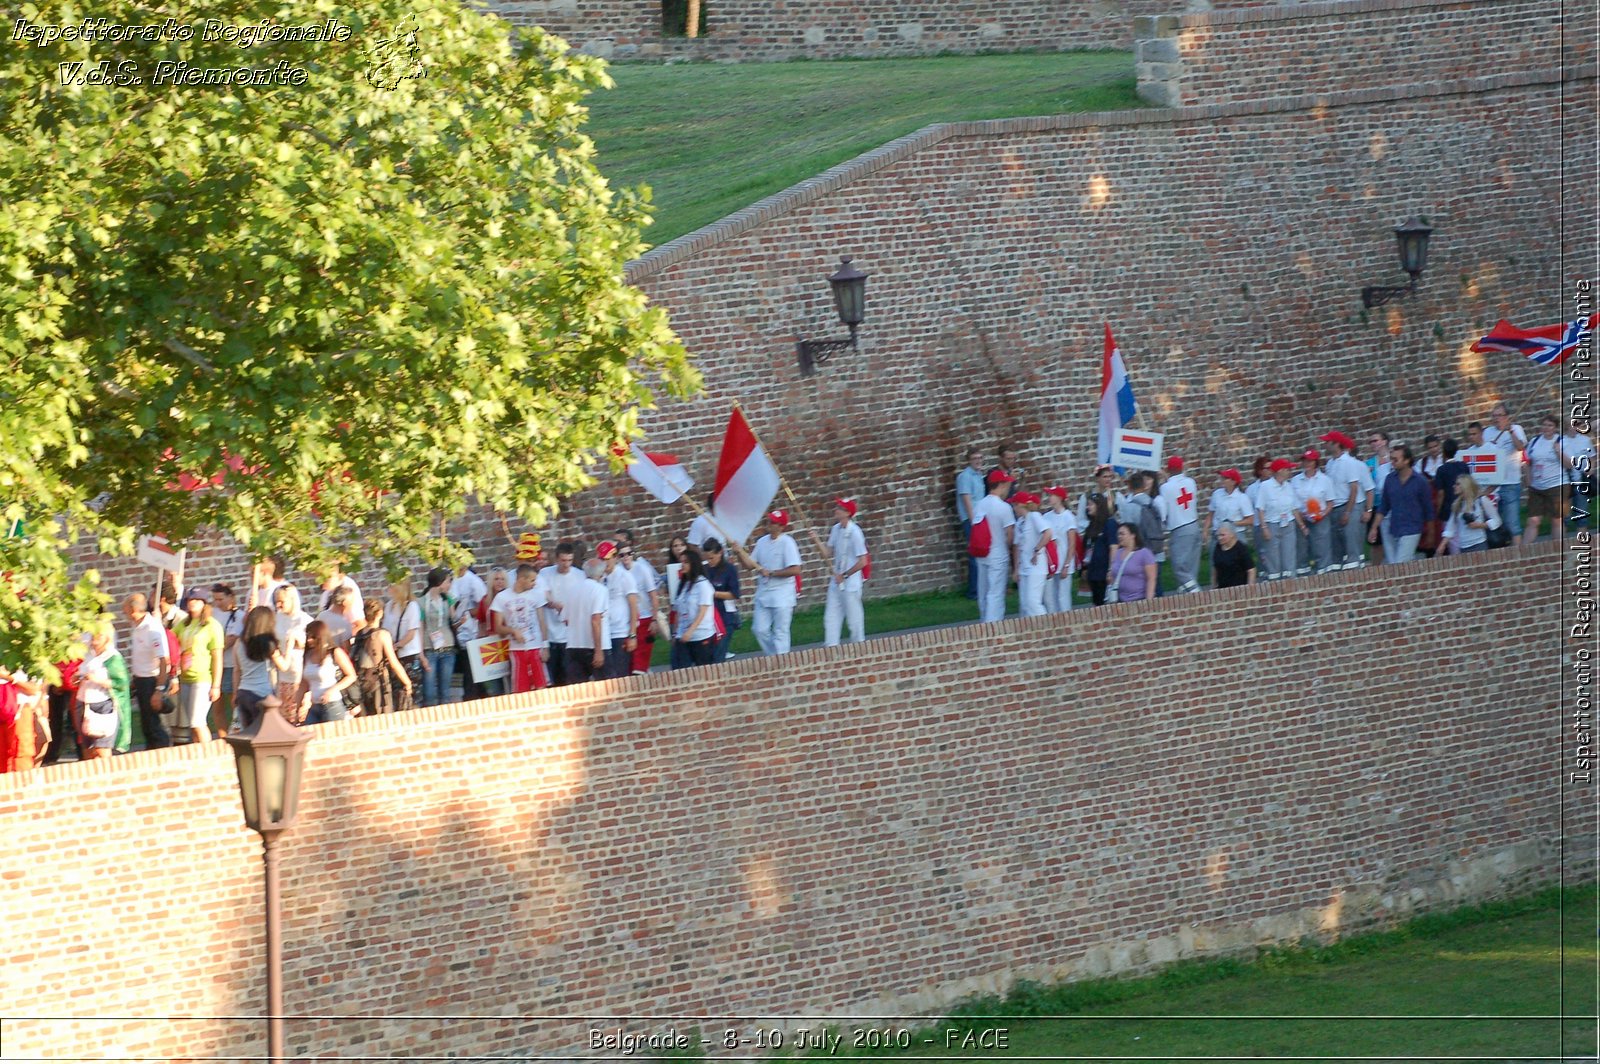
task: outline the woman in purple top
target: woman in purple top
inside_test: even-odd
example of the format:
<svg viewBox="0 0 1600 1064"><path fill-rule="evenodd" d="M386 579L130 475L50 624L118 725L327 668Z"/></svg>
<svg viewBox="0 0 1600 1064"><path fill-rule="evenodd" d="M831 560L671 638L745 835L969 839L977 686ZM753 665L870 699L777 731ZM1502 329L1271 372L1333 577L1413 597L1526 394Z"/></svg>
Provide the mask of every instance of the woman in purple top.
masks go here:
<svg viewBox="0 0 1600 1064"><path fill-rule="evenodd" d="M1157 564L1154 554L1144 546L1137 528L1125 523L1118 528L1117 537L1118 546L1113 553L1109 567L1110 584L1106 600L1120 602L1139 601L1153 596L1157 585Z"/></svg>

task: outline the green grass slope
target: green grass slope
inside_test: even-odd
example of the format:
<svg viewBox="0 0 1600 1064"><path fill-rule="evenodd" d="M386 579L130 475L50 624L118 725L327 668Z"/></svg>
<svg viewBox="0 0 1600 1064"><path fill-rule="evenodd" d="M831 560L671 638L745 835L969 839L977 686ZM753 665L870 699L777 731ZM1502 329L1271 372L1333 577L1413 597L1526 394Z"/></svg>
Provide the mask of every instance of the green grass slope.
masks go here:
<svg viewBox="0 0 1600 1064"><path fill-rule="evenodd" d="M654 246L697 229L837 164L932 123L1119 109L1138 107L1130 53L1105 51L858 61L728 65L724 64L621 65L610 68L617 88L590 97L590 127L602 168L616 187L650 185L656 207L656 222L645 234Z"/></svg>

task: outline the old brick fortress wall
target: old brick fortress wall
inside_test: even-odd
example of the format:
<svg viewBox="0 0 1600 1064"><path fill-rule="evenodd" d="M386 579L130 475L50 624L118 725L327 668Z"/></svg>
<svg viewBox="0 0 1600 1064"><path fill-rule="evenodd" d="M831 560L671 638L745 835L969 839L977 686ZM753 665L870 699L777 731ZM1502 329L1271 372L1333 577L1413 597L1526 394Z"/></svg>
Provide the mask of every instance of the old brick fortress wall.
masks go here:
<svg viewBox="0 0 1600 1064"><path fill-rule="evenodd" d="M351 1018L293 1021L288 1046L295 1056L581 1052L587 1024L512 1019L385 1021L382 1016L604 1016L934 1014L957 997L1019 977L1078 977L1355 927L1555 880L1563 810L1561 583L1557 550L1537 547L896 639L319 728L309 752L301 822L283 842L287 1006L294 1014ZM221 743L0 777L0 907L7 913L8 951L0 976L7 1012L85 1020L4 1021L5 1052L17 1055L188 1057L261 1054L259 1021L117 1019L261 1014L260 848L241 823L231 758ZM1592 842L1567 838L1567 878L1592 875ZM1564 795L1572 824L1593 808L1592 790Z"/></svg>
<svg viewBox="0 0 1600 1064"><path fill-rule="evenodd" d="M1264 97L1354 90L1401 79L1420 85L1524 67L1577 66L1594 61L1595 0L1576 0L1563 4L1539 0L1325 0L1288 7L1238 8L1136 18L1133 22L1140 96L1159 105L1233 102Z"/></svg>
<svg viewBox="0 0 1600 1064"><path fill-rule="evenodd" d="M929 0L814 0L804 3L767 0L705 0L705 35L695 40L662 37L661 0L490 0L489 10L517 25L539 25L584 51L617 60L777 61L801 58L883 57L955 53L1057 50L1078 47L1129 47L1131 18L1182 9L1168 0L988 0L981 4L936 3ZM1254 7L1262 0L1202 0L1205 7Z"/></svg>

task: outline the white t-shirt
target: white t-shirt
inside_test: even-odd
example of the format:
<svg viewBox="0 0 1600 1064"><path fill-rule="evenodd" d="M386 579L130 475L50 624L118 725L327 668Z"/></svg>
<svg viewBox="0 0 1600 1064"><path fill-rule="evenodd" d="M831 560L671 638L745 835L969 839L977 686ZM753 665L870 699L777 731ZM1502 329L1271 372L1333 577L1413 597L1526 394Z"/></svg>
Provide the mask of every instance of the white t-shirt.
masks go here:
<svg viewBox="0 0 1600 1064"><path fill-rule="evenodd" d="M1212 494L1210 504L1211 527L1214 531L1224 522L1231 522L1237 527L1244 518L1255 516L1255 507L1248 493L1242 489L1229 490L1218 488Z"/></svg>
<svg viewBox="0 0 1600 1064"><path fill-rule="evenodd" d="M486 584L472 569L466 569L452 582L452 590L460 606L462 620L459 628L460 638L464 641L470 641L482 635L487 636L489 632L479 632L475 612L489 591Z"/></svg>
<svg viewBox="0 0 1600 1064"><path fill-rule="evenodd" d="M683 585L674 604L678 617L678 631L675 638L691 642L699 642L716 635L714 601L714 590L709 581L702 577L691 585ZM698 626L691 630L690 626L703 606L711 606Z"/></svg>
<svg viewBox="0 0 1600 1064"><path fill-rule="evenodd" d="M602 617L601 630L603 638L609 630L603 616L608 612L609 592L605 585L597 581L591 580L579 573L579 580L566 594L561 614L566 630L567 639L566 644L569 648L595 651L592 623L592 619L596 614Z"/></svg>
<svg viewBox="0 0 1600 1064"><path fill-rule="evenodd" d="M514 635L509 636L511 650L518 651L538 650L545 647L546 643L539 624L538 611L547 604L544 592L536 583L534 587L521 592L508 590L498 595L493 603L492 613L500 616L504 624L521 632L525 638L519 641Z"/></svg>
<svg viewBox="0 0 1600 1064"><path fill-rule="evenodd" d="M1294 489L1300 510L1309 517L1309 509L1307 505L1310 499L1315 498L1321 502L1323 510L1320 519L1324 519L1336 500L1332 480L1324 473L1319 471L1308 477L1303 471L1290 480L1290 486Z"/></svg>
<svg viewBox="0 0 1600 1064"><path fill-rule="evenodd" d="M1180 473L1169 478L1160 488L1159 495L1162 505L1160 512L1168 532L1196 523L1198 519L1198 487L1191 477Z"/></svg>
<svg viewBox="0 0 1600 1064"><path fill-rule="evenodd" d="M1289 482L1279 483L1274 479L1260 482L1256 503L1258 511L1267 525L1276 526L1292 523L1301 501L1293 484Z"/></svg>
<svg viewBox="0 0 1600 1064"><path fill-rule="evenodd" d="M632 567L624 569L633 579L638 597L638 613L641 621L653 619L653 609L650 601L651 593L659 587L659 581L652 566L645 559L635 556Z"/></svg>
<svg viewBox="0 0 1600 1064"><path fill-rule="evenodd" d="M832 571L836 575L844 573L856 565L857 561L867 553L864 536L859 525L852 521L847 525L835 524L830 531L827 543L833 559ZM863 574L858 570L840 585L845 591L860 591L863 585Z"/></svg>
<svg viewBox="0 0 1600 1064"><path fill-rule="evenodd" d="M364 600L358 587L350 575L344 575L333 590L322 589L318 612L328 611L334 593L340 588L347 589L350 593L344 612L345 616L353 625L364 618Z"/></svg>
<svg viewBox="0 0 1600 1064"><path fill-rule="evenodd" d="M752 550L752 558L760 569L778 571L802 564L797 545L793 537L784 532L775 537L765 534L755 544ZM791 608L796 605L798 596L796 585L798 577L767 578L758 575L754 600L755 604L768 607Z"/></svg>
<svg viewBox="0 0 1600 1064"><path fill-rule="evenodd" d="M604 582L608 594L607 617L607 634L611 640L627 638L635 634L631 629L631 617L628 599L633 596L637 602L638 591L634 576L619 563L605 575Z"/></svg>
<svg viewBox="0 0 1600 1064"><path fill-rule="evenodd" d="M1068 549L1069 533L1080 531L1079 521L1069 509L1060 512L1046 511L1040 513L1041 518L1050 529L1055 542L1060 564L1057 576L1065 576L1076 569L1076 558Z"/></svg>
<svg viewBox="0 0 1600 1064"><path fill-rule="evenodd" d="M1508 432L1492 426L1484 428L1484 440L1487 447L1492 448L1507 456L1516 456L1518 464L1523 460L1518 454L1522 446L1518 441L1527 442L1526 434L1520 425L1512 423Z"/></svg>
<svg viewBox="0 0 1600 1064"><path fill-rule="evenodd" d="M1041 513L1029 511L1018 520L1016 536L1019 562L1017 572L1020 577L1044 577L1048 570L1048 561L1039 545L1049 527Z"/></svg>
<svg viewBox="0 0 1600 1064"><path fill-rule="evenodd" d="M1566 480L1566 469L1559 452L1561 437L1555 436L1547 438L1540 434L1529 441L1525 452L1530 469L1530 484L1534 489L1546 490L1558 487Z"/></svg>
<svg viewBox="0 0 1600 1064"><path fill-rule="evenodd" d="M331 639L343 649L349 651L353 638L353 628L348 619L341 613L328 609L318 615L317 620L322 621L327 628Z"/></svg>
<svg viewBox="0 0 1600 1064"><path fill-rule="evenodd" d="M154 614L147 613L131 631L130 662L131 676L138 678L157 677L161 671L160 662L166 660L170 671L170 654L165 629Z"/></svg>
<svg viewBox="0 0 1600 1064"><path fill-rule="evenodd" d="M698 552L702 552L704 541L711 538L722 539L721 535L714 526L712 519L707 515L702 514L693 521L686 537L688 544ZM723 544L726 549L728 544Z"/></svg>
<svg viewBox="0 0 1600 1064"><path fill-rule="evenodd" d="M1350 484L1357 484L1356 505L1360 505L1364 490L1363 485L1367 471L1363 462L1347 452L1330 460L1325 471L1333 486L1335 505L1348 503Z"/></svg>
<svg viewBox="0 0 1600 1064"><path fill-rule="evenodd" d="M421 614L420 605L414 600L410 600L402 611L397 611L391 602L386 607L383 624L395 643L395 652L398 657L403 658L418 655L422 653ZM402 644L400 640L402 634L409 631L413 634Z"/></svg>
<svg viewBox="0 0 1600 1064"><path fill-rule="evenodd" d="M1563 449L1566 457L1574 463L1567 471L1567 478L1570 483L1578 483L1584 480L1588 473L1593 470L1596 453L1594 446L1587 436L1570 434L1562 437Z"/></svg>
<svg viewBox="0 0 1600 1064"><path fill-rule="evenodd" d="M545 618L549 641L556 644L566 645L568 634L564 609L570 597L575 594L586 579L577 567L570 567L565 574L559 572L556 566L549 566L539 571L535 584L543 593L547 603L560 603L562 608L546 605Z"/></svg>
<svg viewBox="0 0 1600 1064"><path fill-rule="evenodd" d="M998 559L1010 561L1010 550L1004 530L1015 525L1015 515L1011 504L996 495L986 495L983 499L979 500L976 507L978 518L989 522L989 530L991 538L990 549L984 560L992 561Z"/></svg>

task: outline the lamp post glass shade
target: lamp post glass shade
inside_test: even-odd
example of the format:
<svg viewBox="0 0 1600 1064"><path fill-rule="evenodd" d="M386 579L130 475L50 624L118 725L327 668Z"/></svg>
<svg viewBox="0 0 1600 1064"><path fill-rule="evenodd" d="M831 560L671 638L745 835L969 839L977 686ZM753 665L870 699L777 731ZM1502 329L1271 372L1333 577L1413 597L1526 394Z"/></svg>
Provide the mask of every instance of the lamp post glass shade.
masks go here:
<svg viewBox="0 0 1600 1064"><path fill-rule="evenodd" d="M304 763L304 750L311 737L308 732L289 723L274 706L266 707L256 724L242 732L225 737L234 752L245 820L248 827L264 835L275 834L289 827L296 816Z"/></svg>
<svg viewBox="0 0 1600 1064"><path fill-rule="evenodd" d="M1429 237L1433 228L1416 219L1396 227L1395 232L1402 269L1414 279L1424 271L1426 263Z"/></svg>
<svg viewBox="0 0 1600 1064"><path fill-rule="evenodd" d="M865 283L869 275L854 267L850 257L841 258L840 268L829 277L840 321L853 329L864 322Z"/></svg>

